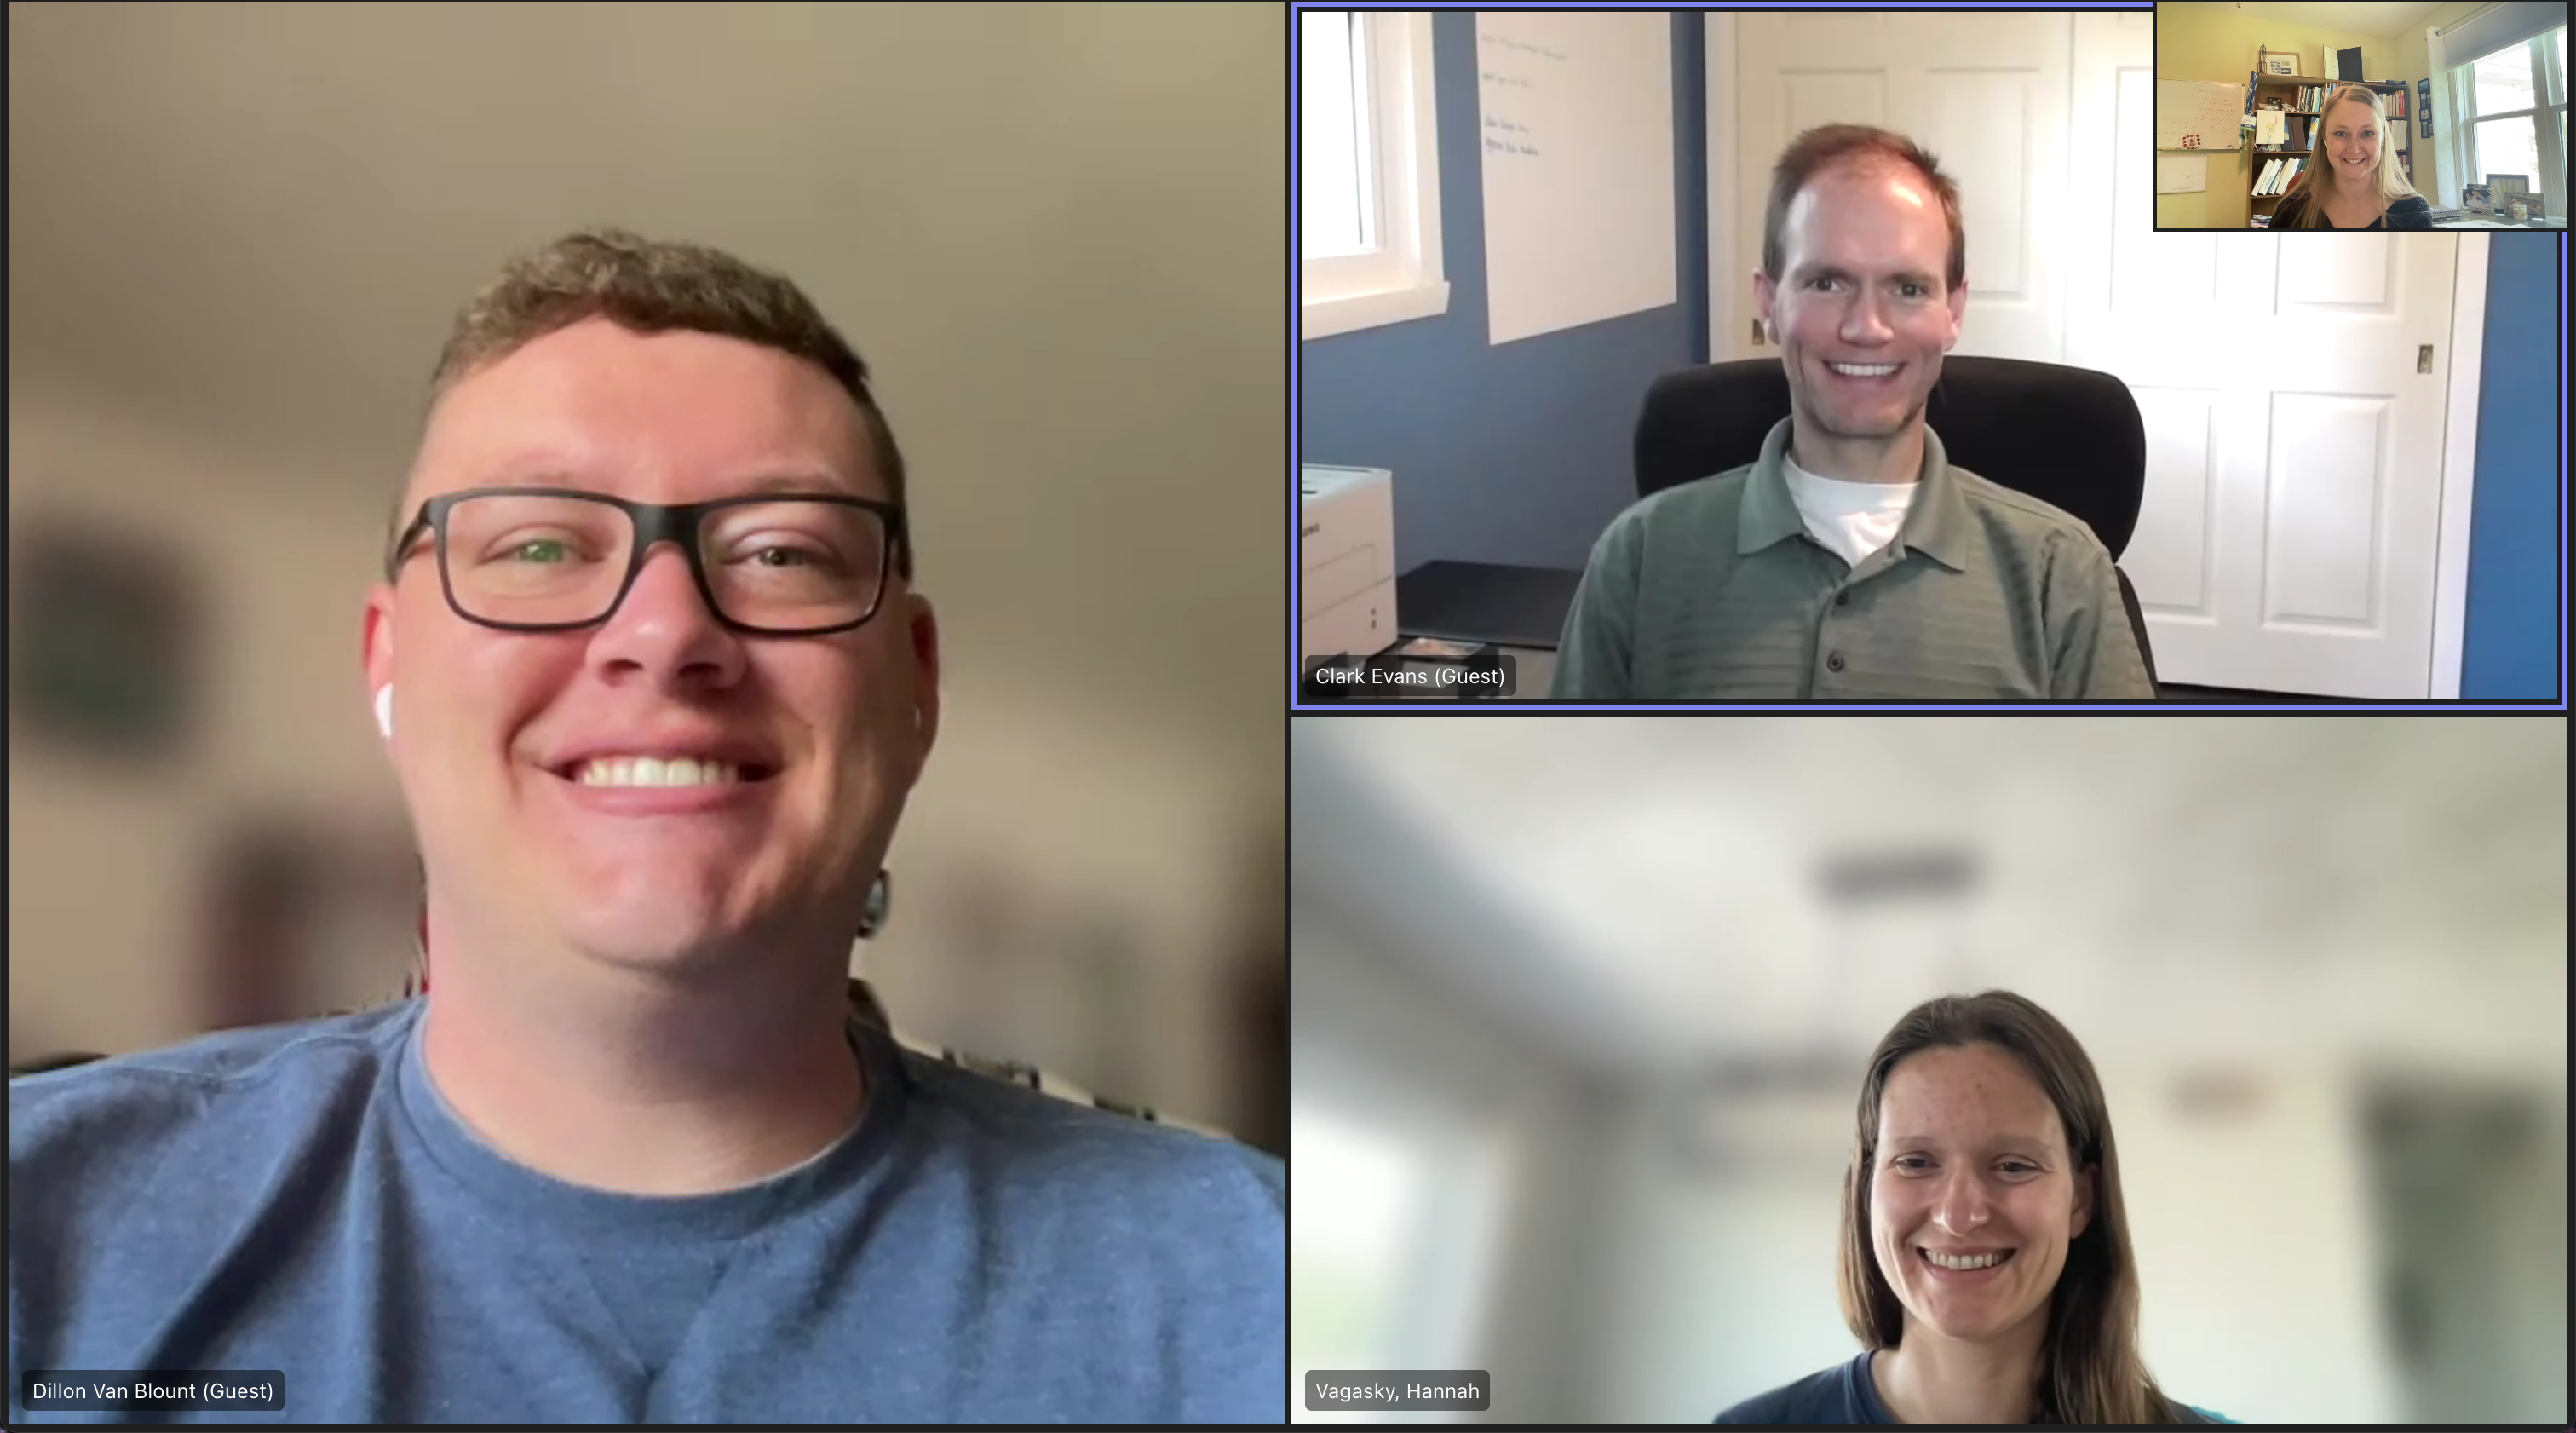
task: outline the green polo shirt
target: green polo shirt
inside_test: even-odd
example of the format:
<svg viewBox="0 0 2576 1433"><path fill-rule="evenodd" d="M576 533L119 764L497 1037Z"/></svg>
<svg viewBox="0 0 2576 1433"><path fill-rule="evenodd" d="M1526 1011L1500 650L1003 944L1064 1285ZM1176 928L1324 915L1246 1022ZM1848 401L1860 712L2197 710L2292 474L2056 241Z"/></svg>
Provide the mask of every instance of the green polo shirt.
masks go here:
<svg viewBox="0 0 2576 1433"><path fill-rule="evenodd" d="M1793 423L1785 418L1769 432L1755 463L1657 493L1624 511L1596 543L1564 627L1550 696L1566 700L2153 700L2154 694L2122 604L2111 558L2089 528L2059 509L1949 465L1939 439L1927 426L1918 488L1895 539L1854 567L1811 538L1782 472Z"/></svg>

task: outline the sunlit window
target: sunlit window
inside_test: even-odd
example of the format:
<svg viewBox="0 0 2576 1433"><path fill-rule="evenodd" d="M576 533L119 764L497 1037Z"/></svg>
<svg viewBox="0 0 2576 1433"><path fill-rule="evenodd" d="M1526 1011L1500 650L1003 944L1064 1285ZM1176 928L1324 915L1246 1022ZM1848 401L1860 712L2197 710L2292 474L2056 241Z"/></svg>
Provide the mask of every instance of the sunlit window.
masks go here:
<svg viewBox="0 0 2576 1433"><path fill-rule="evenodd" d="M2566 216L2566 30L2564 26L2522 44L2477 58L2456 72L2468 123L2462 155L2467 165L2462 183L2493 183L2496 176L2518 176L2528 194L2544 197L2549 214ZM2494 197L2500 210L2506 197L2500 188Z"/></svg>
<svg viewBox="0 0 2576 1433"><path fill-rule="evenodd" d="M1365 54L1358 16L1349 12L1309 11L1299 14L1303 54L1300 82L1301 257L1323 257L1361 253L1369 248L1375 198L1370 180L1369 148L1374 142L1371 108L1362 102L1369 91L1360 68Z"/></svg>
<svg viewBox="0 0 2576 1433"><path fill-rule="evenodd" d="M1439 237L1439 193L1432 51L1433 18L1426 12L1308 10L1297 15L1298 273L1301 337L1310 339L1444 313L1447 299Z"/></svg>

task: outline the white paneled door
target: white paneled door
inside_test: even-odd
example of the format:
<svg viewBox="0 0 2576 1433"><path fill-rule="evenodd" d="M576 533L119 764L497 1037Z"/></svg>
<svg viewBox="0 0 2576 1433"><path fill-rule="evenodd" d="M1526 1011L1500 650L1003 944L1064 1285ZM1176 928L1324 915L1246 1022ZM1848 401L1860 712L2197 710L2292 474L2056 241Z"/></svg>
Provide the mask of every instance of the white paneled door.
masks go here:
<svg viewBox="0 0 2576 1433"><path fill-rule="evenodd" d="M1915 136L1960 183L1970 299L1957 352L2065 363L2114 373L2136 394L2149 440L2146 492L2137 532L2121 560L2145 608L2159 674L2165 682L2343 697L2420 700L2430 695L2457 236L2162 233L2152 231L2152 28L2144 14L1874 13L1737 16L1734 250L1747 274L1758 259L1770 166L1798 131L1831 121L1880 124ZM1719 273L1712 283L1746 284L1746 273ZM1712 105L1728 93L1712 75Z"/></svg>
<svg viewBox="0 0 2576 1433"><path fill-rule="evenodd" d="M1932 153L1958 184L1967 249L1968 311L1955 354L2056 361L2061 349L2066 160L2070 15L2054 13L1746 13L1738 16L1740 150L1734 228L1743 272L1719 278L1743 288L1760 259L1763 221L1773 163L1797 133L1828 123L1874 124L1906 133Z"/></svg>
<svg viewBox="0 0 2576 1433"><path fill-rule="evenodd" d="M2077 17L2074 120L2078 132L2117 137L2101 151L2120 158L2070 173L2069 208L2108 217L2069 248L2065 362L2119 375L2138 400L2149 446L2146 491L2138 528L2121 561L2144 607L2161 678L2172 682L2336 697L2422 700L2430 695L2457 234L2225 234L2152 231L2152 61L2149 46L2098 15Z"/></svg>

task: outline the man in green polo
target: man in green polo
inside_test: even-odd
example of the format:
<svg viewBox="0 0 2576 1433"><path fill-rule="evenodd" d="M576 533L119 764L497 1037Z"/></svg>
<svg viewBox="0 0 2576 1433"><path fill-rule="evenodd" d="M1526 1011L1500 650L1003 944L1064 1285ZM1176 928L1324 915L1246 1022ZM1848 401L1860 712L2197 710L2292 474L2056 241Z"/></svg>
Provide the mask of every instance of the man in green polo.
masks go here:
<svg viewBox="0 0 2576 1433"><path fill-rule="evenodd" d="M1965 312L1964 247L1955 185L1917 145L1884 130L1838 125L1803 133L1775 167L1755 299L1787 372L1794 414L1771 429L1754 464L1658 493L1623 512L1596 543L1563 632L1550 696L1571 700L2154 700L2155 693L2123 607L2110 555L2084 524L2059 509L1949 465L1923 410Z"/></svg>

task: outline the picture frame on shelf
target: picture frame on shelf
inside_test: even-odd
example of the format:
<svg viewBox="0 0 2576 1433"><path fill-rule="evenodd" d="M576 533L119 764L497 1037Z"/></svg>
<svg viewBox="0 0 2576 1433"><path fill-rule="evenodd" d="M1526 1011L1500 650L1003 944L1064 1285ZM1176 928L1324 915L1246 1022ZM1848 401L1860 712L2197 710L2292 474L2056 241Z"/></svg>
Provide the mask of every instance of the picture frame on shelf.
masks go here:
<svg viewBox="0 0 2576 1433"><path fill-rule="evenodd" d="M2267 49L2258 51L2258 66L2260 73L2266 76L2295 76L2300 73L2298 55L2294 52L2274 52Z"/></svg>

